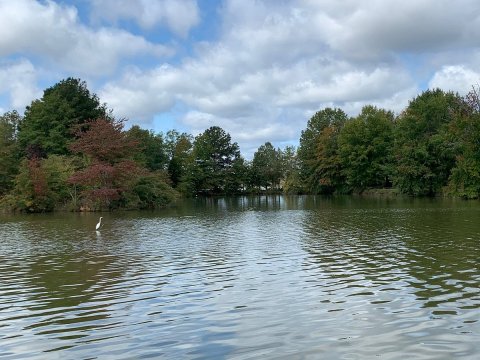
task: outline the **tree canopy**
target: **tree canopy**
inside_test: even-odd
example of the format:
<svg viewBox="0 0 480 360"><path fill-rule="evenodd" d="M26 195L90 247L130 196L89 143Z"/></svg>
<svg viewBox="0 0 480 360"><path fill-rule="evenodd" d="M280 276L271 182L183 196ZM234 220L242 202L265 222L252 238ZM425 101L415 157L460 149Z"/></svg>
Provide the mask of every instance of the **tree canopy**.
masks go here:
<svg viewBox="0 0 480 360"><path fill-rule="evenodd" d="M250 161L243 159L238 145L225 130L218 126L212 126L194 138L191 134L170 130L165 134L143 129L136 125L124 130L125 121L113 118L107 109L81 79L67 78L45 90L41 99L34 100L23 115L11 110L0 116L0 200L2 207L29 212L50 211L56 208L79 210L97 210L121 208L154 208L167 205L180 196L216 195L273 192L320 194L336 194L361 193L368 189L388 188L402 194L417 196L453 195L471 199L480 197L480 88L474 87L465 97L438 89L424 91L413 99L403 111L396 115L391 111L370 105L364 106L358 115L350 117L341 109L328 107L318 111L308 120L299 140L299 147L287 146L281 150L268 141L258 147Z"/></svg>
<svg viewBox="0 0 480 360"><path fill-rule="evenodd" d="M77 127L85 124L89 120L100 118L107 118L108 112L105 104L101 104L96 94L89 93L86 82L73 78L68 78L45 90L41 99L35 100L26 108L24 118L19 127L19 144L22 151L26 152L27 147L35 146L41 148L47 154L65 155L69 153L68 147L75 137L74 131Z"/></svg>
<svg viewBox="0 0 480 360"><path fill-rule="evenodd" d="M307 124L307 128L301 133L300 144L298 151L298 156L300 163L300 177L307 191L315 193L322 192L331 192L335 184L338 174L336 174L339 170L336 157L336 138L340 130L348 119L348 117L344 111L340 109L326 108L315 113L309 120Z"/></svg>
<svg viewBox="0 0 480 360"><path fill-rule="evenodd" d="M191 174L195 192L200 193L222 193L226 188L230 188L231 174L234 170L234 164L240 160L240 151L237 143L231 141L231 136L218 126L212 126L196 137L194 142L193 151L193 161L191 164Z"/></svg>
<svg viewBox="0 0 480 360"><path fill-rule="evenodd" d="M395 129L395 141L394 154L396 162L394 178L394 183L402 192L412 195L434 195L446 185L452 169L455 164L456 143L449 139L450 132L449 128L454 122L456 116L460 113L462 106L462 99L456 94L437 89L426 91L412 100L403 113L398 117Z"/></svg>
<svg viewBox="0 0 480 360"><path fill-rule="evenodd" d="M69 146L74 153L80 153L87 157L87 165L70 177L70 182L81 187L87 206L94 208L111 207L113 201L118 201L133 183L132 182L141 171L139 164L131 160L132 154L136 153L137 142L126 135L123 131L123 121L110 121L103 119L98 119L89 123L88 131L78 131L78 139Z"/></svg>
<svg viewBox="0 0 480 360"><path fill-rule="evenodd" d="M346 123L339 135L339 155L341 165L347 186L352 190L362 191L367 188L386 187L391 184L392 162L392 155L394 116L393 112L377 108L373 106L365 106L357 117Z"/></svg>
<svg viewBox="0 0 480 360"><path fill-rule="evenodd" d="M266 189L270 187L279 187L283 176L282 161L282 154L280 150L275 149L270 142L266 142L265 144L260 146L254 155L252 163L252 178L254 186L262 187Z"/></svg>
<svg viewBox="0 0 480 360"><path fill-rule="evenodd" d="M0 117L0 192L0 196L5 194L13 188L15 175L18 173L18 162L20 158L18 154L17 136L19 123L21 122L21 117L16 110L6 113Z"/></svg>

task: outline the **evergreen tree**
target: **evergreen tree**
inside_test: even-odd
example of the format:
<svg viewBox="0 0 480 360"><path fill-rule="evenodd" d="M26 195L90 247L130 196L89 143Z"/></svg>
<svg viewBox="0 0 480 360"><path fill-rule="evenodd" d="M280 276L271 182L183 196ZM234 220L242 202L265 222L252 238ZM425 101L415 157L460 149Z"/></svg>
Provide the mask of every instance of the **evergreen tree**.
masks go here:
<svg viewBox="0 0 480 360"><path fill-rule="evenodd" d="M193 150L193 158L194 162L191 165L190 174L193 187L197 193L205 193L216 194L225 192L228 178L232 175L234 165L240 158L240 151L237 143L231 143L231 136L218 126L213 126L195 138Z"/></svg>
<svg viewBox="0 0 480 360"><path fill-rule="evenodd" d="M68 78L45 90L41 99L35 100L26 109L24 118L19 127L18 138L21 150L26 153L27 147L32 146L39 148L47 154L57 154L62 155L69 154L69 144L74 140L77 127L86 125L87 121L107 117L106 105L100 103L97 95L90 93L85 82L78 79Z"/></svg>

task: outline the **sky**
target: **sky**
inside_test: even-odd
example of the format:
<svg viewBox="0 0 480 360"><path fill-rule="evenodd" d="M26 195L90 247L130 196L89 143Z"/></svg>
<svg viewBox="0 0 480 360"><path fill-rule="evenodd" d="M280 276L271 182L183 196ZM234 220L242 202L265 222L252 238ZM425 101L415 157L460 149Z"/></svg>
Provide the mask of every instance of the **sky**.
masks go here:
<svg viewBox="0 0 480 360"><path fill-rule="evenodd" d="M437 87L463 95L480 82L480 2L476 0L130 0L0 0L0 113L16 109L21 113L35 99L41 98L43 90L68 77L79 78L87 82L87 87L112 109L116 117L128 119L127 128L135 124L158 133L174 129L196 135L213 126L221 126L240 146L241 152L248 158L267 140L277 147L296 145L311 116L326 107L337 107L355 117L364 105L373 105L399 113L416 96L426 89Z"/></svg>

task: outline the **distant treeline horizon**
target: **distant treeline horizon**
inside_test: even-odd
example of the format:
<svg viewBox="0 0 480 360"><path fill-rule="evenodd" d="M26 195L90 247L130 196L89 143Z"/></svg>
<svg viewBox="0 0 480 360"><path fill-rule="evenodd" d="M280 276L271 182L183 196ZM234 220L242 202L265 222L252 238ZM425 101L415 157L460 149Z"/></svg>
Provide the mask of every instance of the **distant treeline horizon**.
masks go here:
<svg viewBox="0 0 480 360"><path fill-rule="evenodd" d="M381 189L390 189L395 193L413 196L452 196L476 200L480 195L480 109L479 90L476 86L465 96L439 89L427 90L412 99L404 110L397 115L390 110L366 104L357 116L350 117L342 109L328 107L320 110L307 120L297 147L275 148L269 141L260 146L249 161L242 156L238 145L224 129L214 125L197 136L172 130L165 133L156 133L135 125L125 131L124 120L114 118L112 110L101 104L97 95L90 92L82 79L67 78L44 90L42 98L33 100L22 115L13 110L0 115L0 204L5 211L42 212L57 210L85 211L156 208L166 206L180 196L257 194L263 193L310 194L349 194Z"/></svg>

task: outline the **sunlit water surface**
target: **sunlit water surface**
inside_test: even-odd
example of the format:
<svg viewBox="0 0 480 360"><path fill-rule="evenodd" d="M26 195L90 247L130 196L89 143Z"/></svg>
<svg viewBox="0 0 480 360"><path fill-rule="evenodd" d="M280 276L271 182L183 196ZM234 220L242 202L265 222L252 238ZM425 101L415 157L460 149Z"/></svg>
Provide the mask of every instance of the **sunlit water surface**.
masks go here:
<svg viewBox="0 0 480 360"><path fill-rule="evenodd" d="M94 230L98 214L64 214L0 216L0 359L260 359L478 359L480 355L480 203L442 200L388 200L278 196L268 197L196 200L186 201L174 208L155 212L120 212L103 214L105 224L99 233Z"/></svg>

